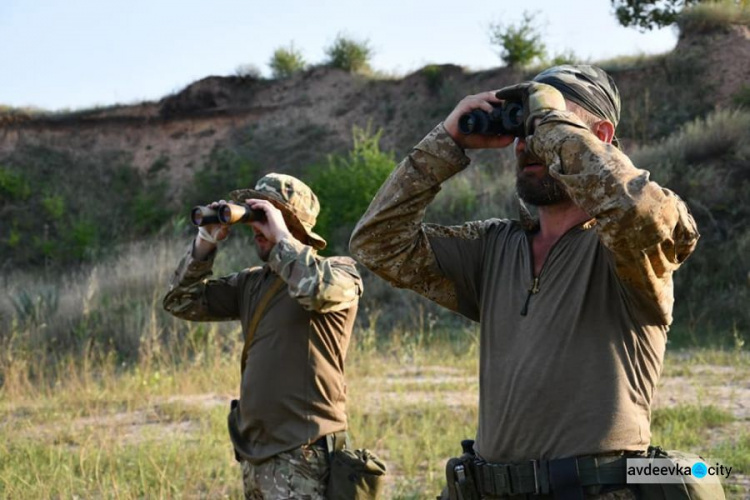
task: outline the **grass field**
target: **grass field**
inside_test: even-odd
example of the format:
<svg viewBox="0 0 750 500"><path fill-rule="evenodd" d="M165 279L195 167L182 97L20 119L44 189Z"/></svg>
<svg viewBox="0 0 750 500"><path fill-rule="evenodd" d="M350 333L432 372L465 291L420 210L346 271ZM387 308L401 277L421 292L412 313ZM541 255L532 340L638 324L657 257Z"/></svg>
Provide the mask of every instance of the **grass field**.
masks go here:
<svg viewBox="0 0 750 500"><path fill-rule="evenodd" d="M51 383L31 383L22 375L29 370L22 362L6 366L5 383L0 393L0 497L9 498L237 498L241 496L240 470L233 458L226 430L227 403L236 393L238 382L237 361L241 347L238 342L233 348L211 350L189 362L175 363L177 355L166 350L152 353L136 365L125 366L91 352L77 361L64 364ZM477 417L477 357L475 337L469 332L457 339L434 339L430 342L390 340L367 344L367 332L360 332L348 360L351 432L355 445L368 447L385 459L389 468L387 498L434 498L442 488L445 458L459 454L459 440L473 436ZM750 358L747 353L703 350L670 353L654 411L654 442L668 449L678 448L717 458L745 474L734 472L727 486L730 498L750 498Z"/></svg>

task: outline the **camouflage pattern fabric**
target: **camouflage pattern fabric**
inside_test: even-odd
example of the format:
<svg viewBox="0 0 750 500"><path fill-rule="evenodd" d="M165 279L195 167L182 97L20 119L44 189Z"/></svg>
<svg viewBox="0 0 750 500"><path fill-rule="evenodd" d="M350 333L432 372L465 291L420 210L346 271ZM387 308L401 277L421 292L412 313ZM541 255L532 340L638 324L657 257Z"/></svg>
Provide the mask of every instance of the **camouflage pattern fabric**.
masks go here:
<svg viewBox="0 0 750 500"><path fill-rule="evenodd" d="M271 251L267 266L287 283L289 293L306 309L322 313L344 310L357 303L363 289L362 282L353 259L345 257L320 258L312 248L292 238L285 238L278 242ZM213 315L209 309L205 292L207 286L222 286L237 287L240 273L209 280L215 252L205 261L198 261L192 258L192 243L176 269L171 282L169 291L162 302L165 310L178 317L193 321L220 321L235 318Z"/></svg>
<svg viewBox="0 0 750 500"><path fill-rule="evenodd" d="M292 238L284 238L276 244L269 258L268 266L288 284L289 294L299 302L305 309L325 313L347 309L357 302L362 292L361 280L354 259L347 257L333 257L321 259L312 248Z"/></svg>
<svg viewBox="0 0 750 500"><path fill-rule="evenodd" d="M525 112L524 120L525 128L527 134L532 134L534 130L534 123L536 119L541 117L551 111L566 109L565 97L558 90L551 86L542 83L532 82L523 83L504 88L496 92L496 98L505 100L522 101Z"/></svg>
<svg viewBox="0 0 750 500"><path fill-rule="evenodd" d="M620 121L621 103L619 91L613 79L603 69L590 65L560 65L545 70L534 77L533 81L550 85L559 91L569 100L577 104L594 115L608 120L616 127ZM618 138L614 137L612 142L616 147L620 147Z"/></svg>
<svg viewBox="0 0 750 500"><path fill-rule="evenodd" d="M291 499L324 500L329 468L325 451L316 446L304 446L297 449L281 453L258 465L254 465L247 461L241 461L245 499L250 500L275 499Z"/></svg>
<svg viewBox="0 0 750 500"><path fill-rule="evenodd" d="M627 157L614 147L595 138L573 112L553 111L540 121L536 134L528 140L527 145L548 167L551 176L564 184L572 199L586 212L596 218L596 230L602 243L611 250L615 258L618 275L623 282L645 293L646 297L656 303L665 316L668 325L672 321L673 291L672 274L694 250L699 236L695 222L683 201L674 193L651 181L649 172L635 168Z"/></svg>
<svg viewBox="0 0 750 500"><path fill-rule="evenodd" d="M246 199L252 198L268 200L281 210L290 229L295 228L304 232L310 241L311 245L318 249L326 247L326 242L323 238L312 231L320 211L320 205L317 197L309 187L297 178L284 174L270 173L259 180L256 184L254 189L241 189L230 192L229 197L236 202L244 203Z"/></svg>
<svg viewBox="0 0 750 500"><path fill-rule="evenodd" d="M591 133L579 118L567 111L551 111L541 118L535 134L528 139L528 147L549 165L550 174L563 183L574 201L596 220L596 229L603 243L615 254L619 278L645 292L657 305L665 322L670 323L673 303L672 273L693 250L698 238L695 222L678 196L650 181L648 172L634 167L627 156L618 149L604 143ZM468 223L462 226L444 227L422 223L427 206L439 191L441 183L467 166L470 160L447 133L441 124L426 136L391 174L354 230L350 244L352 255L371 270L397 287L409 288L450 309L458 310L454 286L439 270L428 240L432 234L459 238L476 239L492 224L492 220Z"/></svg>

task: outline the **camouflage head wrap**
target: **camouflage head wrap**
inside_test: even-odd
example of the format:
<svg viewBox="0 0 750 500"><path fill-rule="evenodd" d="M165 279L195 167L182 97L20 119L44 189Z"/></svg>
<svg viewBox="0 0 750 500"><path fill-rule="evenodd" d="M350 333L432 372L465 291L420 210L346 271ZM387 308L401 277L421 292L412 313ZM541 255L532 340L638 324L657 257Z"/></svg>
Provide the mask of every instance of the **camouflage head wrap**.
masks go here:
<svg viewBox="0 0 750 500"><path fill-rule="evenodd" d="M228 195L233 201L243 203L250 198L261 199L269 201L281 211L290 230L296 229L306 234L310 244L317 249L324 249L327 243L323 238L312 231L317 219L320 209L320 205L317 197L311 188L295 177L283 174L270 173L258 180L254 189L241 189L233 191Z"/></svg>
<svg viewBox="0 0 750 500"><path fill-rule="evenodd" d="M620 95L614 80L603 70L593 65L560 65L545 70L534 77L533 81L547 84L555 88L562 93L565 98L575 103L596 116L608 120L616 127L619 123L621 107ZM618 140L614 138L612 143L618 146Z"/></svg>

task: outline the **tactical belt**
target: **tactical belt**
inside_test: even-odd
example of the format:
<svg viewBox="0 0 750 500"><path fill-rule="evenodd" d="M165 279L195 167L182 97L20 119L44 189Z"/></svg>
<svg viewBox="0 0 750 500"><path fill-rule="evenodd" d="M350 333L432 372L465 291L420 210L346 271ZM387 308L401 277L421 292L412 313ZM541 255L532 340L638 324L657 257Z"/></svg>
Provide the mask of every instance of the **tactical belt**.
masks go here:
<svg viewBox="0 0 750 500"><path fill-rule="evenodd" d="M481 496L507 496L531 494L542 495L554 492L556 497L583 498L582 487L602 485L624 485L626 481L626 456L601 456L597 457L585 457L550 460L534 460L518 464L497 464L478 461L474 463L474 468L477 487ZM570 492L570 496L564 494L566 490Z"/></svg>

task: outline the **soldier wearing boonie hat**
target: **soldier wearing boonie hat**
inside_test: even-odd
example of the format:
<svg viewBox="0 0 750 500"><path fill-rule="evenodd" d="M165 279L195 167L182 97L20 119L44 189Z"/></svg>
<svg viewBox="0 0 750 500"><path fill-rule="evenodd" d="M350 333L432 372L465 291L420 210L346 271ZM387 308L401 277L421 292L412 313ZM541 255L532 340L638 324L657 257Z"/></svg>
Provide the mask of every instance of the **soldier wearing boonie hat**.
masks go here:
<svg viewBox="0 0 750 500"><path fill-rule="evenodd" d="M236 457L241 464L246 498L324 498L329 466L329 443L342 442L347 426L344 363L363 283L352 258L346 257L320 257L316 251L326 246L326 241L313 230L320 210L319 201L311 189L301 181L289 175L271 173L261 178L253 188L230 192L230 200L264 212L265 217L248 223L254 231L256 250L264 265L217 278L210 277L217 246L229 235L230 226L217 223L202 227L179 264L164 302L165 309L174 315L192 321L240 320L245 342L241 362L242 373L239 400L234 402L228 418L228 426ZM218 201L209 207L218 208Z"/></svg>
<svg viewBox="0 0 750 500"><path fill-rule="evenodd" d="M543 71L531 81L467 97L411 151L384 183L355 229L350 242L351 255L375 273L400 288L408 288L480 324L479 422L475 441L465 447L463 456L448 461L446 497L455 498L500 498L631 499L637 494L625 482L625 460L648 451L650 443L650 408L660 375L673 306L673 274L692 252L699 236L686 204L674 193L656 184L613 143L620 116L620 96L613 79L601 69L590 65L563 65ZM514 146L517 165L517 191L522 201L538 207L538 220L523 211L521 220L491 219L447 227L423 222L426 210L444 182L470 165L466 149L502 148ZM461 118L478 110L490 113L504 101L522 102L524 131L520 137L461 133ZM719 485L714 499L724 496Z"/></svg>

